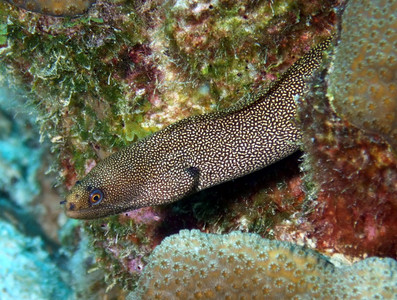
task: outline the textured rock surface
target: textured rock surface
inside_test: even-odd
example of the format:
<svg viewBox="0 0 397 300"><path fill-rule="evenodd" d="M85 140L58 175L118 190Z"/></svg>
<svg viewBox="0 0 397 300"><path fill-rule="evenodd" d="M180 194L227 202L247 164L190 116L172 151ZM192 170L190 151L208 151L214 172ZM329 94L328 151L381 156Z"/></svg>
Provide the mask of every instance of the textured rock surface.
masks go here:
<svg viewBox="0 0 397 300"><path fill-rule="evenodd" d="M61 272L56 265L50 258L49 253L45 250L43 241L38 237L32 238L23 234L10 224L0 220L0 243L1 247L0 256L0 265L1 263L0 274L1 279L0 288L0 298L5 300L14 299L49 299L60 298L67 299L73 294L70 288L62 279Z"/></svg>
<svg viewBox="0 0 397 300"><path fill-rule="evenodd" d="M309 204L312 208L308 217L311 228L307 230L307 235L316 242L316 248L330 252L362 257L373 256L388 256L396 259L397 247L397 221L395 217L397 213L397 158L390 150L387 144L379 137L358 128L342 118L338 117L332 109L327 96L327 86L324 78L327 71L324 69L315 73L312 80L308 83L309 91L299 105L298 113L303 129L303 149L305 153L303 167L307 173L304 179L307 189L307 196L313 199Z"/></svg>
<svg viewBox="0 0 397 300"><path fill-rule="evenodd" d="M191 231L183 230L179 234L168 237L155 249L139 283L140 287L137 292L130 295L130 299L264 299L330 299L371 299L378 298L391 299L397 292L397 262L392 259L369 258L351 266L336 268L322 256L310 250L289 243L262 239L259 235L235 232L225 235L206 234L195 230Z"/></svg>
<svg viewBox="0 0 397 300"><path fill-rule="evenodd" d="M79 243L80 230L76 222L67 221L60 211L59 203L60 199L49 180L43 175L47 167L46 162L51 156L48 152L48 144L39 144L39 134L34 122L35 112L33 108L23 104L27 97L21 93L0 87L0 171L2 175L0 183L0 276L2 280L0 284L0 298L5 300L12 299L38 299L43 300L61 297L65 299L98 299L103 296L106 288L103 284L104 273L98 270L87 273L87 269L91 268L95 259L90 251L89 239L86 237ZM1 85L7 86L8 81L2 82L4 78L0 78ZM108 296L112 297L113 290L109 289Z"/></svg>
<svg viewBox="0 0 397 300"><path fill-rule="evenodd" d="M78 15L84 13L96 0L15 0L5 0L10 3L19 7L32 11L37 12L48 15L57 16L73 16Z"/></svg>
<svg viewBox="0 0 397 300"><path fill-rule="evenodd" d="M38 132L31 125L34 121L34 116L30 116L24 115L18 118L14 118L14 114L18 114L18 110L12 110L11 107L17 107L18 105L16 100L17 96L4 88L0 87L0 172L3 176L0 176L0 190L2 194L8 195L14 203L20 206L24 206L32 202L35 197L40 193L40 187L37 178L37 174L41 166L44 147L40 146ZM19 103L20 112L24 110Z"/></svg>
<svg viewBox="0 0 397 300"><path fill-rule="evenodd" d="M338 114L345 116L350 122L363 129L379 134L390 143L397 154L397 1L377 0L375 1L349 1L343 14L340 42L335 51L334 65L329 77L330 88L333 98L332 105Z"/></svg>

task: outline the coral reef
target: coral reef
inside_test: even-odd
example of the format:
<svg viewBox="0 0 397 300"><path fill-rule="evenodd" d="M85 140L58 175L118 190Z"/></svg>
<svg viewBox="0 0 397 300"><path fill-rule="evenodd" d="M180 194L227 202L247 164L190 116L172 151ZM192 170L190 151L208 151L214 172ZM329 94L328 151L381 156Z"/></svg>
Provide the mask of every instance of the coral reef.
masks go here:
<svg viewBox="0 0 397 300"><path fill-rule="evenodd" d="M252 4L249 0L232 4L228 1L217 1L210 3L203 1L194 1L183 3L148 1L137 7L129 2L104 2L100 1L92 9L90 15L71 22L42 16L23 16L3 5L4 16L10 17L10 23L3 17L1 22L7 31L7 43L1 51L1 61L8 66L8 73L14 78L21 80L28 90L32 91L32 101L39 106L43 135L48 136L59 153L62 175L67 186L71 185L93 165L93 161L105 156L123 146L186 116L228 106L250 91L252 83L257 87L274 79L298 58L326 35L335 21L334 1L307 4L308 1ZM195 49L204 49L199 51L189 51L183 48L195 35L204 37L202 43L195 42ZM308 27L306 22L312 22L313 26Z"/></svg>
<svg viewBox="0 0 397 300"><path fill-rule="evenodd" d="M95 260L90 250L89 239L80 232L78 222L72 222L60 214L59 199L48 179L44 175L47 159L51 158L47 143L40 144L38 129L35 125L34 120L36 116L34 108L26 105L26 96L23 92L0 87L0 169L2 176L0 180L0 276L2 280L0 287L0 299L53 299L59 297L66 299L98 299L103 296L107 287L103 282L104 274L100 269L92 270L87 276L87 270L92 269ZM114 300L113 293L121 294L117 289L109 289L107 295ZM9 82L0 79L1 85L8 86ZM79 235L84 236L79 243Z"/></svg>
<svg viewBox="0 0 397 300"><path fill-rule="evenodd" d="M333 98L331 104L338 114L343 116L355 125L365 130L379 134L390 143L397 154L397 13L397 1L376 0L378 1L349 1L343 14L342 28L339 45L336 46L334 64L329 76L329 90Z"/></svg>
<svg viewBox="0 0 397 300"><path fill-rule="evenodd" d="M62 183L69 187L93 167L96 161L130 143L187 116L229 106L248 93L254 93L282 74L293 62L333 30L343 1L219 1L197 0L175 1L98 1L79 19L59 18L27 12L0 1L0 66L4 67L0 73L0 80L7 75L11 83L29 92L30 101L38 111L42 137L48 137L59 160L53 166L59 173ZM335 110L342 115L336 116L329 105L324 70L309 85L309 92L299 106L299 117L304 130L303 147L306 153L303 165L306 174L299 173L299 153L267 168L238 180L218 186L171 205L143 209L113 217L83 223L90 240L79 244L79 225L63 221L65 233L60 243L70 245L64 249L74 276L65 278L75 286L76 294L86 298L96 291L119 291L118 286L133 291L143 271L142 283L156 265L154 259L143 272L152 251L166 237L183 229L197 229L211 233L227 233L234 230L255 232L264 237L303 243L324 252L350 255L354 258L371 255L395 257L397 247L396 202L397 186L396 159L379 137L358 129L342 118L346 113L337 109L337 93L333 92ZM378 287L390 283L395 274L386 268L395 268L395 262L388 259L369 259L350 267L337 269L313 252L304 250L316 265L301 274L333 270L334 291L343 297L345 292L388 293ZM260 244L278 245L287 257L298 258L300 248L282 243L259 240L258 236L250 236ZM7 203L0 211L1 217L12 223L26 218ZM16 169L22 175L16 179L27 186L35 166L22 162ZM248 261L245 257L236 259L236 272L256 272L247 268ZM94 267L92 257L85 252L92 248L97 255L96 266L106 271L106 284L103 280L103 274ZM7 121L1 123L3 136L10 132L10 115L1 111ZM371 26L387 12L380 9L366 26ZM252 278L248 277L238 281L236 287L255 284ZM14 190L8 190L8 183L15 184L15 180L3 179L5 194L13 195ZM343 278L352 281L362 289L349 290ZM283 279L268 284L286 284L289 271L284 268ZM219 236L206 236L192 232L204 240L224 240ZM316 283L306 281L301 285L314 287L310 292L315 292ZM233 247L224 251L232 256L238 251ZM36 184L31 184L29 192L36 194ZM378 111L370 105L371 115L371 119ZM385 135L373 124L372 131ZM92 278L84 275L87 269L91 269ZM210 251L207 244L196 248ZM393 22L393 16L382 22ZM154 253L161 253L162 246Z"/></svg>
<svg viewBox="0 0 397 300"><path fill-rule="evenodd" d="M30 11L36 12L48 15L57 16L74 16L79 15L87 11L92 4L96 2L95 0L24 0L15 0L5 0L8 2L19 7L26 9Z"/></svg>
<svg viewBox="0 0 397 300"><path fill-rule="evenodd" d="M329 0L325 3L301 1L275 1L271 3L264 2L240 1L236 2L191 0L192 1L165 1L160 9L155 9L158 1L148 1L139 9L144 12L144 17L156 21L148 32L154 60L160 64L159 69L164 73L164 77L158 89L162 96L163 110L153 115L150 121L163 126L188 115L230 106L255 88L268 84L288 68L293 62L314 45L313 39L320 36L327 36L335 21L334 2ZM305 22L310 22L312 26L307 27Z"/></svg>
<svg viewBox="0 0 397 300"><path fill-rule="evenodd" d="M228 232L234 230L242 230L256 232L267 237L278 237L279 231L284 230L284 225L277 229L284 221L288 221L296 215L300 215L304 195L300 187L301 183L298 177L298 168L296 162L298 155L294 155L284 161L271 166L267 169L247 176L243 179L218 186L171 205L143 208L108 218L95 220L85 223L85 228L92 240L92 244L98 259L98 265L107 270L108 282L110 286L120 285L131 291L136 287L136 281L149 260L149 256L152 251L164 238L185 228L195 228L204 229L210 232ZM279 183L291 179L291 183ZM281 234L285 235L285 230Z"/></svg>
<svg viewBox="0 0 397 300"><path fill-rule="evenodd" d="M117 148L132 140L151 132L151 128L142 129L142 116L150 107L144 98L147 93L152 93L156 76L148 58L142 59L142 54L150 51L141 42L144 38L144 34L140 32L140 22L131 7L124 7L119 4L111 4L103 3L96 6L96 16L87 16L73 21L36 15L19 14L0 2L0 8L3 12L1 22L7 33L7 40L1 51L1 63L7 66L4 76L8 75L13 82L31 92L31 102L38 107L42 136L49 138L58 154L66 185L75 181L76 169L82 174L98 154L105 155L110 152L109 146ZM7 17L13 21L7 22Z"/></svg>
<svg viewBox="0 0 397 300"><path fill-rule="evenodd" d="M1 247L0 256L0 276L2 279L0 285L0 297L5 300L12 299L51 299L58 298L67 299L72 293L71 289L62 279L61 272L51 259L49 254L44 248L44 242L38 237L29 237L23 234L10 224L0 220L0 243Z"/></svg>
<svg viewBox="0 0 397 300"><path fill-rule="evenodd" d="M31 124L34 123L34 116L14 118L13 114L18 110L11 110L10 107L17 107L16 100L12 102L8 100L18 97L5 89L0 87L0 173L4 176L0 176L0 189L2 194L7 194L15 204L20 206L24 206L32 202L35 196L39 194L40 189L36 176L41 166L41 161L43 153L43 147L40 146L38 132L32 128ZM20 134L24 131L24 135Z"/></svg>
<svg viewBox="0 0 397 300"><path fill-rule="evenodd" d="M31 101L38 109L42 136L51 140L53 151L58 155L62 182L69 187L94 166L96 161L128 144L181 118L232 105L248 92L256 92L283 73L293 62L329 34L336 21L335 9L340 5L339 1L282 1L264 2L242 1L97 1L87 14L78 19L57 18L27 13L0 2L0 35L5 41L1 43L0 58L2 64L8 66L2 76L10 76L16 85L26 88L30 93ZM85 224L85 228L91 237L99 266L107 270L108 285L120 285L132 289L153 248L165 237L184 228L197 228L215 232L227 232L238 229L256 232L267 237L286 236L285 225L293 231L301 221L300 214L304 197L297 163L299 155L295 155L278 164L238 181L213 188L176 204L126 214ZM283 232L274 230L281 225ZM193 43L194 47L189 50L188 43Z"/></svg>
<svg viewBox="0 0 397 300"><path fill-rule="evenodd" d="M248 92L256 92L287 69L289 65L325 36L337 21L335 11L341 3L336 1L194 1L98 1L86 15L74 21L26 13L1 2L0 53L1 63L7 66L5 73L28 90L40 113L39 120L43 136L48 136L60 161L62 179L68 187L86 173L99 159L148 134L187 116L229 106ZM84 224L96 253L98 266L106 268L108 285L133 289L153 249L166 237L184 228L196 228L208 232L226 233L238 229L257 233L265 237L304 243L322 251L350 255L354 258L371 255L396 257L396 249L396 159L379 137L357 129L349 121L365 129L337 107L337 92L328 90L324 83L324 73L318 72L318 79L309 84L311 91L300 105L299 115L304 129L305 177L299 173L299 154L259 172L190 197L182 202L162 207L154 207ZM325 95L331 93L338 116L334 114ZM371 119L378 111L370 106L368 110ZM376 128L367 128L386 137ZM389 114L395 112L389 105Z"/></svg>
<svg viewBox="0 0 397 300"><path fill-rule="evenodd" d="M303 169L307 172L304 180L306 184L308 197L313 199L308 220L311 226L307 233L309 237L316 241L316 249L333 253L337 252L357 257L376 256L389 256L396 259L397 247L397 221L395 217L397 213L397 158L390 150L387 144L378 136L369 134L364 130L359 129L347 121L337 116L331 108L327 94L327 87L325 79L326 67L315 73L312 80L308 84L308 92L300 103L298 113L303 129L303 149L306 153L303 165Z"/></svg>
<svg viewBox="0 0 397 300"><path fill-rule="evenodd" d="M139 289L130 295L130 299L261 299L265 297L271 299L368 299L377 298L390 299L397 294L397 262L392 259L370 258L350 266L337 268L322 256L310 250L289 243L262 239L259 235L235 232L225 235L204 234L196 230L191 231L183 230L179 234L168 237L154 250L149 264L145 269L139 282Z"/></svg>

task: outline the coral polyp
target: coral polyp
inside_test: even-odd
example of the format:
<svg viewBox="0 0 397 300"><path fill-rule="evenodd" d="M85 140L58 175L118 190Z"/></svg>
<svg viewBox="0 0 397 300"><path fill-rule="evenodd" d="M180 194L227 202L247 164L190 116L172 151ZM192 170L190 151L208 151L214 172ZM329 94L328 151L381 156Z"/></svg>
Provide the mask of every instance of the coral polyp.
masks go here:
<svg viewBox="0 0 397 300"><path fill-rule="evenodd" d="M79 15L87 11L92 4L96 2L96 0L5 0L14 5L27 10L40 13L47 15L58 16L74 16Z"/></svg>
<svg viewBox="0 0 397 300"><path fill-rule="evenodd" d="M231 299L368 299L376 298L391 299L397 292L397 262L392 259L370 258L350 266L337 268L324 257L311 250L288 243L263 239L258 235L238 232L222 235L207 234L196 231L182 230L179 234L168 237L154 250L150 262L143 272L137 291L130 295L131 299Z"/></svg>

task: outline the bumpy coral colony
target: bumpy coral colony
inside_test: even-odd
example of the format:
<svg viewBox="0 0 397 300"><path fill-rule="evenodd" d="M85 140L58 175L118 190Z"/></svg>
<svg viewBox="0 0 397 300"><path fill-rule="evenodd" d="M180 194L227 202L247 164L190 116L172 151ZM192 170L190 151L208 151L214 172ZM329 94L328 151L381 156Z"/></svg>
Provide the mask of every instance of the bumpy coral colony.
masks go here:
<svg viewBox="0 0 397 300"><path fill-rule="evenodd" d="M397 154L397 1L377 0L375 1L350 1L344 10L340 43L336 49L333 69L331 70L329 79L330 85L330 91L333 97L332 105L338 113L344 116L357 126L380 135L389 142Z"/></svg>
<svg viewBox="0 0 397 300"><path fill-rule="evenodd" d="M191 231L183 230L179 234L168 237L154 251L151 258L140 279L138 290L130 295L131 299L243 299L391 299L397 295L397 263L394 259L369 258L348 267L337 268L324 257L308 249L285 242L263 239L259 235L237 232L224 235L205 234L195 230Z"/></svg>

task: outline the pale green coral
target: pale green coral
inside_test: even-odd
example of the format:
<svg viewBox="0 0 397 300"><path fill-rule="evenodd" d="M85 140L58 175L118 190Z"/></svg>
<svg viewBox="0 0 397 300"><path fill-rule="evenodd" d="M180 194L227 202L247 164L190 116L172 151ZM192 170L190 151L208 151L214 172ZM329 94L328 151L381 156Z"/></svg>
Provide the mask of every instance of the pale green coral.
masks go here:
<svg viewBox="0 0 397 300"><path fill-rule="evenodd" d="M155 299L261 299L329 299L390 299L397 294L397 262L389 258L370 258L350 266L336 268L324 257L308 249L288 243L263 239L258 235L254 234L235 232L225 235L204 234L196 230L191 231L183 230L179 234L168 237L153 252L150 262L144 271L139 282L140 287L136 292L130 294L130 299L150 300Z"/></svg>
<svg viewBox="0 0 397 300"><path fill-rule="evenodd" d="M333 98L332 104L336 112L346 117L350 122L363 129L379 134L391 144L395 151L397 151L397 1L378 0L376 1L349 1L343 15L341 39L335 53L334 65L329 75L330 87L330 92Z"/></svg>

